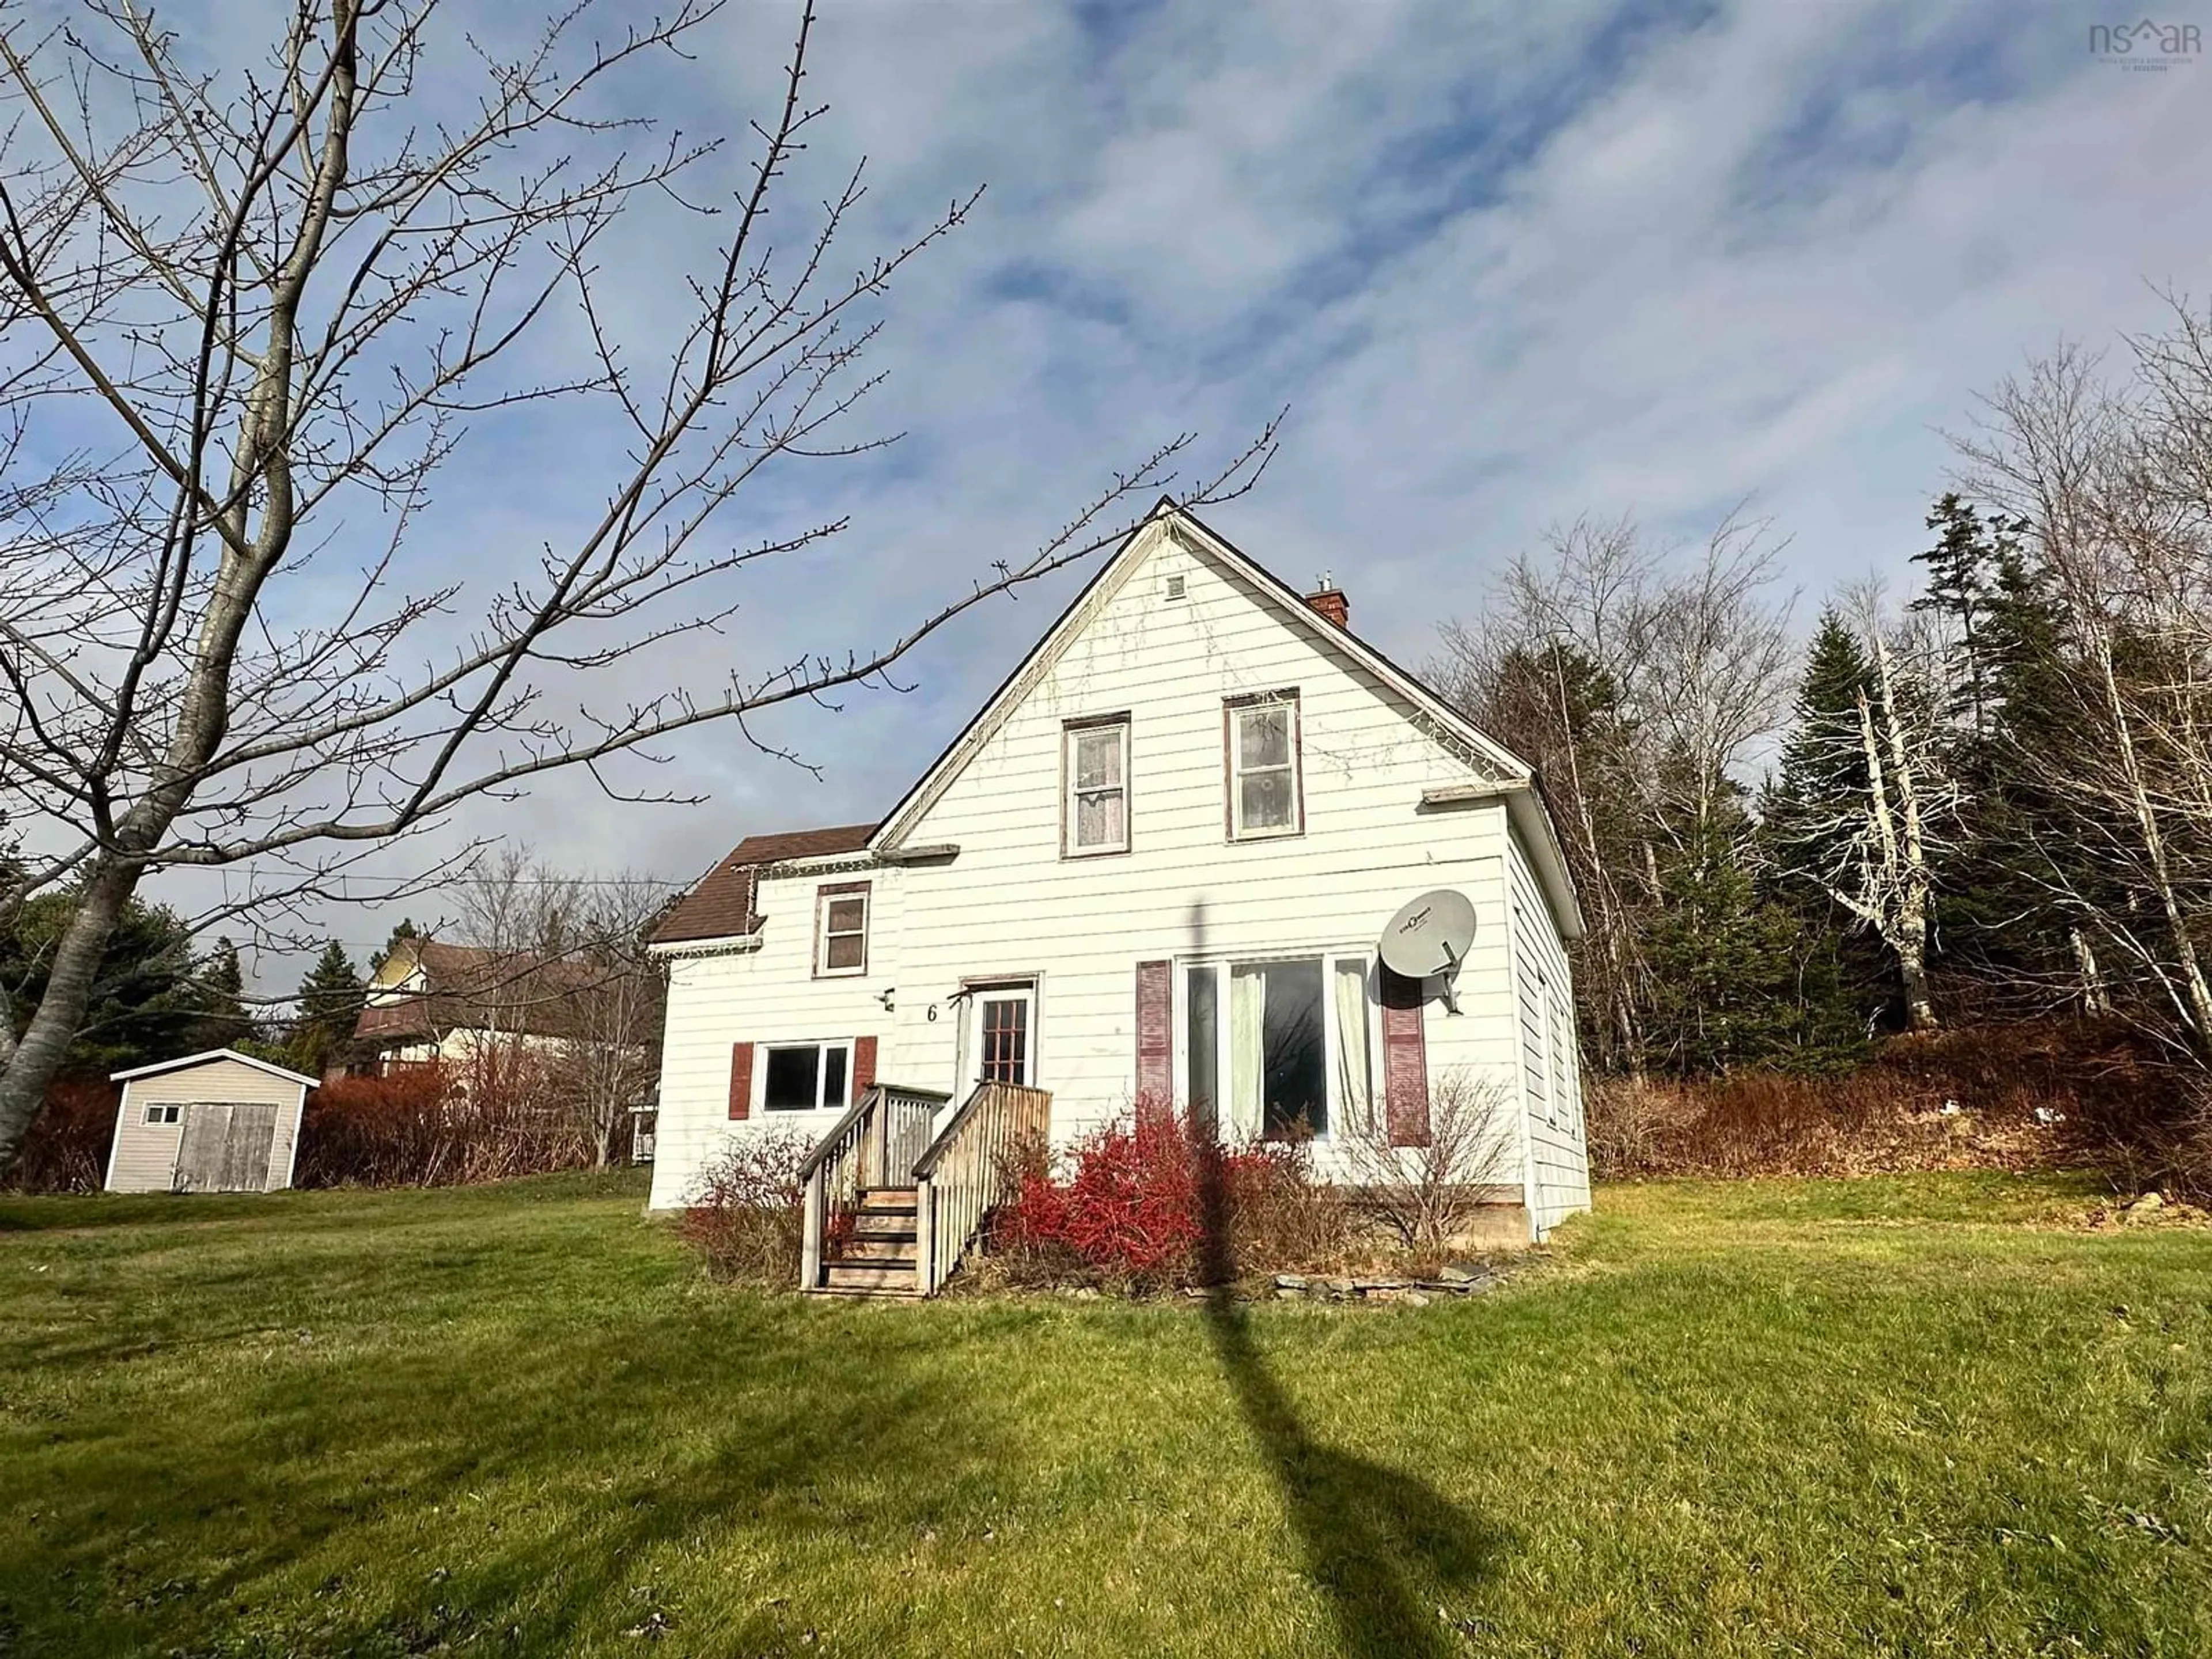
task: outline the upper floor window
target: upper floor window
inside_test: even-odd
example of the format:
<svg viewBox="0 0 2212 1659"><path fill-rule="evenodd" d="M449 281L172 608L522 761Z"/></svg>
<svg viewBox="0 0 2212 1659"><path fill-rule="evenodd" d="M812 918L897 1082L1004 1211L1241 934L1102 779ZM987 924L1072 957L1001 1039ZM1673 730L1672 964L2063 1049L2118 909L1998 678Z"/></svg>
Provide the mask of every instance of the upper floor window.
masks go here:
<svg viewBox="0 0 2212 1659"><path fill-rule="evenodd" d="M817 975L860 975L866 971L870 888L866 882L825 886L818 890L815 969Z"/></svg>
<svg viewBox="0 0 2212 1659"><path fill-rule="evenodd" d="M1248 839L1297 834L1303 829L1300 769L1300 724L1297 693L1294 690L1233 700L1227 708L1227 775L1231 839Z"/></svg>
<svg viewBox="0 0 2212 1659"><path fill-rule="evenodd" d="M1063 809L1063 852L1071 856L1127 851L1129 845L1128 783L1130 724L1127 714L1069 724L1064 732L1066 794Z"/></svg>

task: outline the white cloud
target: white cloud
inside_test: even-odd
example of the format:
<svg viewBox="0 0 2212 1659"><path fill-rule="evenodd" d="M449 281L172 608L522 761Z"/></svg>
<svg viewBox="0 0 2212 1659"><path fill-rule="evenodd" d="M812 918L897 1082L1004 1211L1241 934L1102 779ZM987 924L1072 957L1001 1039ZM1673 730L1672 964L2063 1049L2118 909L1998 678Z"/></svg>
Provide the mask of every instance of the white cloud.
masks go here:
<svg viewBox="0 0 2212 1659"><path fill-rule="evenodd" d="M1792 538L1793 574L1810 587L1910 554L1972 392L2064 334L2100 342L2155 316L2148 281L2203 284L2212 223L2196 209L2212 137L2212 63L2142 76L2092 62L2080 16L2013 7L1752 6L1685 12L1387 3L1221 8L1189 0L1087 21L1069 9L996 3L831 4L808 90L834 105L790 198L793 211L865 151L876 183L860 229L878 239L912 230L969 182L991 182L981 216L894 293L874 420L915 434L888 465L809 471L777 492L778 512L852 511L855 529L826 560L763 574L728 643L688 646L731 656L889 631L932 597L958 591L996 555L1046 535L1091 485L1164 433L1198 425L1218 451L1290 403L1289 447L1259 495L1222 514L1223 529L1295 582L1327 566L1351 592L1359 628L1398 655L1421 657L1437 611L1472 607L1486 570L1558 518L1624 510L1686 535L1744 496ZM528 811L485 805L471 817L567 862L690 874L743 834L865 817L887 806L1058 610L1067 582L960 624L913 659L911 696L855 695L842 716L797 710L769 726L827 769L817 785L719 732L676 743L672 773L714 797L690 811L608 804L580 779L548 786ZM737 121L771 93L788 20L748 7L713 53L667 87L686 124ZM500 453L471 478L475 545L511 544L548 507L542 462ZM630 246L641 284L684 246Z"/></svg>

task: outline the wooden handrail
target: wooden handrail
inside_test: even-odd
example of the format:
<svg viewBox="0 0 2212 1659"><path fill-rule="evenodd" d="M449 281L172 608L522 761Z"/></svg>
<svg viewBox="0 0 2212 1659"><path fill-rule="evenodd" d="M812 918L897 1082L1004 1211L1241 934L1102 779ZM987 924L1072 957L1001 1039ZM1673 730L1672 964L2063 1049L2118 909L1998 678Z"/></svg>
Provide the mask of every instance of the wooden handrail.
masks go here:
<svg viewBox="0 0 2212 1659"><path fill-rule="evenodd" d="M1007 1083L979 1083L948 1124L914 1163L917 1219L916 1289L925 1297L937 1292L980 1233L989 1212L1005 1196L1005 1158L1024 1136L1042 1136L1049 1131L1050 1092Z"/></svg>
<svg viewBox="0 0 2212 1659"><path fill-rule="evenodd" d="M903 1183L917 1139L926 1139L933 1115L951 1097L942 1091L877 1083L866 1090L803 1160L796 1174L803 1191L801 1286L811 1291L822 1285L825 1246L840 1217L852 1215L867 1188Z"/></svg>
<svg viewBox="0 0 2212 1659"><path fill-rule="evenodd" d="M880 1092L879 1086L872 1085L852 1104L802 1163L797 1172L797 1179L803 1181L812 1176L841 1140L846 1131L865 1115L872 1112Z"/></svg>

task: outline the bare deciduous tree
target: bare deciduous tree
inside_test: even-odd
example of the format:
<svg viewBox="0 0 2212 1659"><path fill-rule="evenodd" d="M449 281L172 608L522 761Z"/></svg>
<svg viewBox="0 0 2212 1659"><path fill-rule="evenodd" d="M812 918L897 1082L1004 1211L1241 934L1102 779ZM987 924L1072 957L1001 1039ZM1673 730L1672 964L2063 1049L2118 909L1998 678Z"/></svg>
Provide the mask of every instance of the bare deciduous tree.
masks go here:
<svg viewBox="0 0 2212 1659"><path fill-rule="evenodd" d="M662 971L647 950L648 933L671 898L666 883L631 873L607 876L565 875L511 846L482 856L459 886L460 915L453 937L477 954L467 1000L530 1064L506 1069L538 1098L538 1109L565 1117L592 1144L595 1163L604 1167L621 1147L628 1115L645 1098L659 1073L665 994Z"/></svg>
<svg viewBox="0 0 2212 1659"><path fill-rule="evenodd" d="M1872 675L1855 695L1854 720L1831 729L1806 727L1796 740L1823 773L1851 779L1856 787L1832 801L1805 804L1778 833L1800 856L1793 863L1878 939L1898 964L1908 1024L1915 1030L1932 1030L1938 1024L1929 976L1933 900L1941 857L1953 847L1961 791L1947 762L1946 653L1938 630L1923 612L1889 617L1879 584L1861 586L1851 607Z"/></svg>
<svg viewBox="0 0 2212 1659"><path fill-rule="evenodd" d="M2148 990L2136 1007L2158 1012L2179 1047L2212 1057L2212 984L2196 932L2212 902L2212 322L2173 295L2165 331L2130 340L2126 373L2110 378L2097 358L2065 346L1988 396L1978 430L1957 441L1975 487L2031 524L2042 564L2051 579L2063 672L2051 677L2080 739L2020 757L2051 798L2072 805L2066 847L2045 849L2045 875L2057 903L2070 915L2087 995L2104 1003L2109 975L2124 972ZM2115 946L2109 964L2088 943L2093 936Z"/></svg>
<svg viewBox="0 0 2212 1659"><path fill-rule="evenodd" d="M1578 969L1578 993L1604 1062L1636 1073L1644 1065L1650 968L1642 957L1643 921L1660 902L1659 853L1705 844L1722 799L1783 718L1794 660L1786 603L1775 598L1777 543L1765 523L1730 514L1698 549L1656 546L1628 520L1580 520L1550 534L1541 552L1516 558L1487 596L1480 624L1448 623L1438 675L1446 690L1479 723L1536 766L1553 804L1583 902L1588 934Z"/></svg>
<svg viewBox="0 0 2212 1659"><path fill-rule="evenodd" d="M37 1006L0 1009L0 1169L11 1162L82 1013L102 944L147 874L186 868L223 873L227 896L210 913L270 921L343 888L356 862L479 796L506 798L558 768L586 767L617 797L639 797L607 768L687 727L726 720L759 743L750 716L882 679L921 640L974 605L1063 568L1126 530L1134 502L1176 484L1182 437L1117 476L1058 533L878 641L830 654L749 655L717 683L624 696L605 672L693 635L720 636L744 572L837 535L842 517L788 529L738 516L765 468L876 447L846 421L879 379L864 367L881 298L902 266L968 217L972 195L886 252L847 264L841 251L863 194L856 170L796 234L770 239L770 206L824 109L804 95L811 7L734 193L715 188L722 143L653 129L654 72L702 40L722 0L678 0L659 18L565 6L518 35L508 16L471 33L430 0L298 0L271 17L265 52L198 54L131 0L92 0L51 29L15 12L0 29L0 441L6 463L0 497L0 806L21 859L0 869L0 927L28 895L65 884L77 908ZM559 464L594 487L598 507L478 587L441 572L415 586L406 554L457 446L505 422L526 443L550 407L570 409L593 440ZM665 250L665 291L639 306L602 273L645 234ZM1273 428L1182 497L1215 501L1248 487L1273 450Z"/></svg>

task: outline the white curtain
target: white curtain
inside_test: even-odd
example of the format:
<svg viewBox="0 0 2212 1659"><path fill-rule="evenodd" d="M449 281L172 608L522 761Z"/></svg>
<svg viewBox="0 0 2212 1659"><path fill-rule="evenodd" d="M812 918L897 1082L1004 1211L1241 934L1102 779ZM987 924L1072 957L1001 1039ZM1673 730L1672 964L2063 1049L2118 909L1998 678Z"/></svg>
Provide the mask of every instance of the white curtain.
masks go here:
<svg viewBox="0 0 2212 1659"><path fill-rule="evenodd" d="M1334 964L1334 1014L1337 1037L1339 1109L1347 1127L1357 1133L1369 1128L1373 1124L1365 963L1359 958L1343 958Z"/></svg>
<svg viewBox="0 0 2212 1659"><path fill-rule="evenodd" d="M1264 1068L1264 973L1258 969L1238 968L1231 974L1231 1128L1237 1138L1256 1137L1262 1125L1261 1093Z"/></svg>

